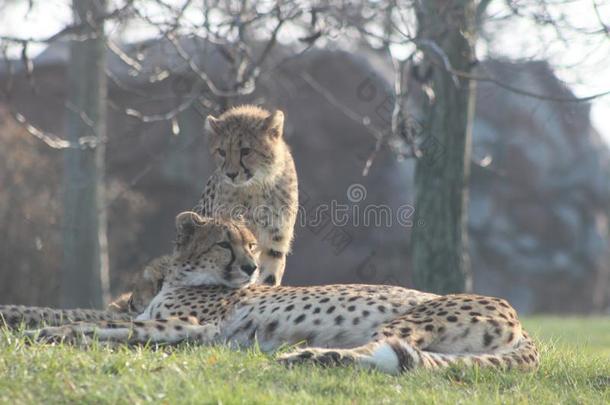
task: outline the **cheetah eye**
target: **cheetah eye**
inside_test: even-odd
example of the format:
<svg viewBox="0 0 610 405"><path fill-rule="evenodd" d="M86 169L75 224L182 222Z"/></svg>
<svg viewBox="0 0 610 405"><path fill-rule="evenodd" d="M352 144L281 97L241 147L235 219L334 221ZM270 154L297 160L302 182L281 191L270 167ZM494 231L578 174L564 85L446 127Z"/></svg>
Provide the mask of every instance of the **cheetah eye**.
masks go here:
<svg viewBox="0 0 610 405"><path fill-rule="evenodd" d="M247 148L242 148L241 150L241 154L242 156L246 156L246 155L250 154L251 150L252 149L245 147Z"/></svg>
<svg viewBox="0 0 610 405"><path fill-rule="evenodd" d="M228 242L225 241L223 242L218 243L218 247L219 246L225 249L229 249L231 248L231 244Z"/></svg>
<svg viewBox="0 0 610 405"><path fill-rule="evenodd" d="M257 244L255 243L250 243L248 246L250 251L254 251L257 247Z"/></svg>
<svg viewBox="0 0 610 405"><path fill-rule="evenodd" d="M226 154L225 150L221 149L217 149L217 153L222 157L225 157L226 155Z"/></svg>

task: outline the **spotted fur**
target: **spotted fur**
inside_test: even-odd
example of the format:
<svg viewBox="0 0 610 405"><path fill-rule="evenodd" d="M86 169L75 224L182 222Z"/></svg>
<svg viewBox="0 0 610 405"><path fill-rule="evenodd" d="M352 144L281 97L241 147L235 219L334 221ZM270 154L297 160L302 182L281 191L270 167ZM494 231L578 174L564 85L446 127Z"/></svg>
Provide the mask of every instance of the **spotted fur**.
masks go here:
<svg viewBox="0 0 610 405"><path fill-rule="evenodd" d="M210 131L210 151L217 163L216 170L209 179L199 202L194 211L205 217L235 218L242 215L248 226L257 238L261 253L260 258L261 276L258 281L272 285L279 285L282 279L287 255L293 238L298 202L298 192L297 177L293 159L289 149L283 138L283 125L284 117L281 111L270 112L252 105L231 108L217 118L209 116L207 120Z"/></svg>
<svg viewBox="0 0 610 405"><path fill-rule="evenodd" d="M254 237L244 225L225 220L201 218L192 212L178 215L178 245L172 257L166 261L165 276L162 288L135 322L88 322L53 328L46 328L30 334L48 341L64 340L88 343L94 335L104 342L145 343L174 343L189 341L202 344L223 343L241 347L258 343L263 351L273 351L284 345L302 344L306 347L280 357L281 361L288 364L311 362L326 366L350 364L376 368L387 373L401 373L417 368L443 368L455 363L485 367L533 369L539 364L538 354L532 341L522 328L514 309L503 299L464 294L441 296L395 286L373 285L337 285L302 287L253 285L256 272L249 274L240 266L256 261L255 254L247 246ZM196 286L191 282L195 279L205 281ZM202 273L194 278L193 273Z"/></svg>
<svg viewBox="0 0 610 405"><path fill-rule="evenodd" d="M122 294L109 304L106 310L80 309L58 309L43 307L16 305L0 305L0 327L15 329L21 326L32 328L48 325L57 326L80 321L128 321L144 311L155 295L160 291L165 275L167 257L163 257L153 261L140 272L136 276L132 282L130 292Z"/></svg>
<svg viewBox="0 0 610 405"><path fill-rule="evenodd" d="M21 325L27 328L33 328L40 327L44 325L59 325L82 321L95 321L108 320L127 321L132 319L133 314L122 312L87 309L56 309L45 307L28 306L18 305L0 305L0 328L18 329Z"/></svg>

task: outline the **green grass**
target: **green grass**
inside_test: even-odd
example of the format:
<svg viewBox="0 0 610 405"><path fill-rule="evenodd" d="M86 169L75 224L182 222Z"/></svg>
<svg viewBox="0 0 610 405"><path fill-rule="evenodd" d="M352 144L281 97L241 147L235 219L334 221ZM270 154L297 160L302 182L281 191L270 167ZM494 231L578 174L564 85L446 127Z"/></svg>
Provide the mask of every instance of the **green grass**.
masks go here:
<svg viewBox="0 0 610 405"><path fill-rule="evenodd" d="M397 377L354 369L322 369L310 366L302 366L289 370L276 364L272 358L254 350L236 352L220 347L181 347L158 350L143 348L114 350L98 347L85 350L66 346L25 345L22 339L7 333L0 337L0 403L141 403L151 401L162 403L248 403L324 403L349 404L408 403L427 404L440 403L489 404L493 403L610 404L610 318L570 318L536 317L527 319L524 323L538 341L542 351L542 365L536 373L496 372L491 370L453 369L436 372L419 371Z"/></svg>

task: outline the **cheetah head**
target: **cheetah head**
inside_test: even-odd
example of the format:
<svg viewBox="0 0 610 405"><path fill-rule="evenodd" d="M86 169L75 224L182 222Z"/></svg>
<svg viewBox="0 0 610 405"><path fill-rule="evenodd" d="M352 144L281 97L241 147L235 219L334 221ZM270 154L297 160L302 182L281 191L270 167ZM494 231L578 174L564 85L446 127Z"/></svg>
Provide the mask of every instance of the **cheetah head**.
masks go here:
<svg viewBox="0 0 610 405"><path fill-rule="evenodd" d="M210 129L210 150L217 162L225 181L235 186L241 186L262 182L277 175L282 168L278 163L282 158L284 144L282 140L284 116L282 112L278 110L272 113L256 106L246 105L233 108L225 112L217 118L208 115L207 122Z"/></svg>
<svg viewBox="0 0 610 405"><path fill-rule="evenodd" d="M139 314L143 312L162 288L165 279L171 268L171 256L162 256L151 261L142 271L135 274L130 284L131 286L130 292L122 294L108 306L108 310L119 313L130 313Z"/></svg>
<svg viewBox="0 0 610 405"><path fill-rule="evenodd" d="M254 283L259 273L257 269L258 253L256 247L256 239L246 226L239 222L212 218L204 218L193 212L183 212L176 217L177 234L176 247L173 257L174 281L184 285L223 285L233 288L238 288Z"/></svg>

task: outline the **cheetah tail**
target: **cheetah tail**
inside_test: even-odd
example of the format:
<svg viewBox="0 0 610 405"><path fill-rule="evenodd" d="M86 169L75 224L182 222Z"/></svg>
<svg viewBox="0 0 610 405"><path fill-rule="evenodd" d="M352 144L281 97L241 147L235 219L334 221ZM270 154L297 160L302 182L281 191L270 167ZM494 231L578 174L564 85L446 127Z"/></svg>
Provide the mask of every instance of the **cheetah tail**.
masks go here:
<svg viewBox="0 0 610 405"><path fill-rule="evenodd" d="M19 305L0 305L0 328L16 329L23 325L28 328L34 328L44 326L58 326L64 324L78 321L121 320L130 320L131 316L127 314L121 314L108 311L85 309L56 309L45 307L31 307Z"/></svg>
<svg viewBox="0 0 610 405"><path fill-rule="evenodd" d="M375 348L370 351L370 355L361 357L359 362L391 374L396 374L420 367L431 369L445 368L455 364L464 364L468 366L491 367L508 369L515 368L524 371L533 371L539 366L539 354L531 338L524 332L520 340L516 342L514 346L503 351L487 354L450 354L431 352L418 349L399 339L389 339L379 342Z"/></svg>

